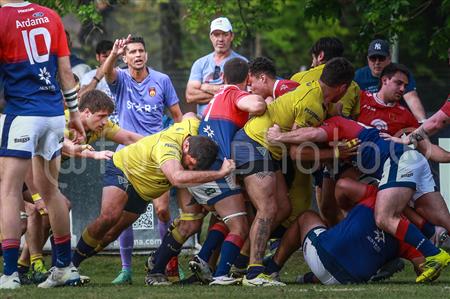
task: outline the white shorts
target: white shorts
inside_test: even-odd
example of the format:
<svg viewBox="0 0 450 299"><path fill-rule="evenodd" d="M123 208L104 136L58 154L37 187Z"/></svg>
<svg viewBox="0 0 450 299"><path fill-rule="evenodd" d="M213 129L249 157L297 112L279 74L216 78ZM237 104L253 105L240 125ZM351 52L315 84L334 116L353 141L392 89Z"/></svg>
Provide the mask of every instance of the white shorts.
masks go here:
<svg viewBox="0 0 450 299"><path fill-rule="evenodd" d="M38 155L49 161L59 154L64 140L65 119L64 115L52 117L30 116L19 116L2 114L0 117L0 156L7 157L16 157L28 159Z"/></svg>
<svg viewBox="0 0 450 299"><path fill-rule="evenodd" d="M319 256L315 247L312 243L312 240L309 238L310 234L315 234L315 236L319 236L322 233L326 231L326 229L322 227L316 228L310 231L306 237L303 244L303 250L304 258L307 263L309 267L316 277L320 280L322 284L327 285L335 285L340 283L324 266Z"/></svg>
<svg viewBox="0 0 450 299"><path fill-rule="evenodd" d="M187 187L189 191L197 202L202 205L208 205L212 206L219 201L229 196L242 193L241 192L240 186L235 183L234 176L228 175L221 179L214 181L191 187Z"/></svg>
<svg viewBox="0 0 450 299"><path fill-rule="evenodd" d="M412 199L413 202L424 194L435 192L435 183L428 162L424 156L415 150L408 150L401 155L397 162L392 157L384 162L383 171L379 186L379 190L395 187L407 187L416 190Z"/></svg>

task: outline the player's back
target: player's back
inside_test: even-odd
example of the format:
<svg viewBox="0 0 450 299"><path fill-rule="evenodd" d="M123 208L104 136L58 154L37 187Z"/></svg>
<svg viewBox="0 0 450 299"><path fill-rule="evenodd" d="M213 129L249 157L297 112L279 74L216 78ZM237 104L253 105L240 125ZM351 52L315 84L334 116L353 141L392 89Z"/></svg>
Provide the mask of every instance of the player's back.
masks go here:
<svg viewBox="0 0 450 299"><path fill-rule="evenodd" d="M60 17L51 9L35 4L25 2L5 5L0 9L0 68L4 74L5 96L7 103L4 112L8 114L31 116L58 116L64 114L61 91L57 81L58 57L70 55L64 30Z"/></svg>
<svg viewBox="0 0 450 299"><path fill-rule="evenodd" d="M319 247L322 252L321 259L329 259L329 262L342 269L346 272L344 277L351 277L353 281L347 282L366 282L382 266L387 262L399 256L400 250L398 241L393 237L376 226L374 217L375 193L361 202L351 210L345 219L337 225L319 235Z"/></svg>
<svg viewBox="0 0 450 299"><path fill-rule="evenodd" d="M248 119L249 113L238 108L237 104L241 99L250 94L241 90L236 85L226 85L215 95L206 109L205 113L199 128L199 135L207 136L213 139L219 146L218 160L222 161L224 157L231 158L231 143L236 132L244 126Z"/></svg>

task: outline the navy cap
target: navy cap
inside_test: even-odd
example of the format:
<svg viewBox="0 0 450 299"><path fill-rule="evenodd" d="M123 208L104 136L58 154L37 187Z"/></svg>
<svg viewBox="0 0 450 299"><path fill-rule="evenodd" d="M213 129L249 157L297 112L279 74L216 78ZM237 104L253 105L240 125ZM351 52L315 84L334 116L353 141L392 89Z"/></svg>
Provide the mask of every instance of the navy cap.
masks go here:
<svg viewBox="0 0 450 299"><path fill-rule="evenodd" d="M368 57L377 55L384 56L386 56L385 57L390 55L389 43L387 41L380 39L376 39L371 42L368 49Z"/></svg>

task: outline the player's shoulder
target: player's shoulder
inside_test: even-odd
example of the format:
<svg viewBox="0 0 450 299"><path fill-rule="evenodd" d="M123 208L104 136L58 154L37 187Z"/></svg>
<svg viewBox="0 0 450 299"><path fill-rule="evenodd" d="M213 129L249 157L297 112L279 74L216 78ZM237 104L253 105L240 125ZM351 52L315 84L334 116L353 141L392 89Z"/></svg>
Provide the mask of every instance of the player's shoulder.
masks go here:
<svg viewBox="0 0 450 299"><path fill-rule="evenodd" d="M214 51L210 53L205 55L197 59L193 64L193 66L203 66L209 62L207 61L213 60Z"/></svg>

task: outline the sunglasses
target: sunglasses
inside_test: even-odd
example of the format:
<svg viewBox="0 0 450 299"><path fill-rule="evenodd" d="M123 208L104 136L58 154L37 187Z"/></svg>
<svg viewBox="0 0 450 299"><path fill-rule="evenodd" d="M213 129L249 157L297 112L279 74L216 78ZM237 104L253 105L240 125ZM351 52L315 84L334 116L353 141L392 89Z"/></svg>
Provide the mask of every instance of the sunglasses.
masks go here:
<svg viewBox="0 0 450 299"><path fill-rule="evenodd" d="M378 55L374 55L367 58L372 62L376 62L378 60L380 62L384 62L387 58L386 56Z"/></svg>
<svg viewBox="0 0 450 299"><path fill-rule="evenodd" d="M213 80L216 80L220 78L220 73L221 69L220 66L215 66L215 67L213 75Z"/></svg>

